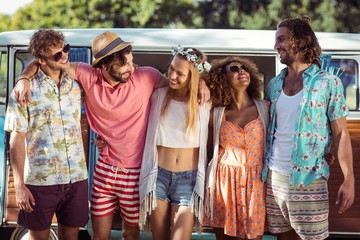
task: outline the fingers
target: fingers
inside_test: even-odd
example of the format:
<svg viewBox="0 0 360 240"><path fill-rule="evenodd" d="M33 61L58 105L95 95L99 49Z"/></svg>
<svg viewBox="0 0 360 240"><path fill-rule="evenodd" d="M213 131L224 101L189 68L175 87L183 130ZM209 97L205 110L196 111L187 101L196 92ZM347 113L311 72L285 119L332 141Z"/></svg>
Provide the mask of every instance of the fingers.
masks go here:
<svg viewBox="0 0 360 240"><path fill-rule="evenodd" d="M95 145L100 149L106 146L106 142L97 138L95 138L94 141Z"/></svg>
<svg viewBox="0 0 360 240"><path fill-rule="evenodd" d="M31 94L28 90L28 92L26 92L25 97L25 101L28 103L32 102L31 101Z"/></svg>
<svg viewBox="0 0 360 240"><path fill-rule="evenodd" d="M205 95L204 94L200 94L198 101L199 104L201 105L205 103Z"/></svg>
<svg viewBox="0 0 360 240"><path fill-rule="evenodd" d="M32 212L33 210L33 209L29 201L23 200L21 200L17 202L17 206L21 209L20 210L27 212Z"/></svg>
<svg viewBox="0 0 360 240"><path fill-rule="evenodd" d="M338 208L338 213L342 214L343 213L349 208L351 207L354 201L354 199L350 197L348 197L344 192L340 192L339 190L336 200L336 204L337 204L341 203L339 209Z"/></svg>

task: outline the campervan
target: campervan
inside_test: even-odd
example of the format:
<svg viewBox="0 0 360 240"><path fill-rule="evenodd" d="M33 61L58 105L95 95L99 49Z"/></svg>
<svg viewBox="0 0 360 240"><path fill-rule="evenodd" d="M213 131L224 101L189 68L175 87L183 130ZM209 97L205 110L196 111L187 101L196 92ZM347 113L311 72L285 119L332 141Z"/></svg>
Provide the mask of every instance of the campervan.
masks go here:
<svg viewBox="0 0 360 240"><path fill-rule="evenodd" d="M61 29L71 47L69 55L70 61L91 63L93 59L91 52L91 43L95 36L105 31L112 31L120 35L124 40L133 42L134 62L139 65L153 66L165 74L172 58L171 49L178 45L195 47L205 52L210 60L231 55L246 57L255 62L260 69L265 86L273 76L277 75L284 66L280 62L274 49L275 31L265 30L231 30L209 29L116 29ZM19 210L16 206L14 186L9 157L9 135L3 131L6 108L9 96L14 87L16 79L23 69L33 58L28 49L29 39L35 30L25 30L0 33L0 237L5 229L12 231L10 239L22 239L27 231L16 224L17 215ZM347 122L351 137L354 162L355 180L360 179L360 115L359 84L360 74L359 70L360 56L360 34L334 33L323 33L317 32L317 36L324 53L332 55L330 66L341 70L341 79L344 86L344 93L350 112ZM331 167L331 174L329 182L330 208L329 222L331 235L360 236L360 191L357 187L355 203L346 213L342 214L337 213L338 207L335 203L336 195L343 178L339 163L335 162ZM83 112L82 131L89 172L89 187L91 187L94 166L97 159L98 153L93 141L96 136L88 126L85 112ZM53 224L54 229L51 233L51 239L56 239L56 217ZM91 232L91 223L87 229Z"/></svg>

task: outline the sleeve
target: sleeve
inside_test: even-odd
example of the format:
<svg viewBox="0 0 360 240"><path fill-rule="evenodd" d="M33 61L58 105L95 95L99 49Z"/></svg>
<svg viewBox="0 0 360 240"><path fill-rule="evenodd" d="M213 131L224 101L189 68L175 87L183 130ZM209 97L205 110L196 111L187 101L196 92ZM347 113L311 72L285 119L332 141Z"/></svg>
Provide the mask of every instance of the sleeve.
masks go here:
<svg viewBox="0 0 360 240"><path fill-rule="evenodd" d="M93 85L96 81L98 77L99 70L95 68L94 69L91 65L84 63L78 63L75 71L76 79L82 86L85 89L83 90L89 89L91 85Z"/></svg>
<svg viewBox="0 0 360 240"><path fill-rule="evenodd" d="M330 85L328 89L330 90L328 105L327 111L327 115L330 121L333 121L342 117L344 117L348 116L349 112L346 102L346 100L343 93L344 91L342 83L340 79L333 75L330 75L329 80Z"/></svg>
<svg viewBox="0 0 360 240"><path fill-rule="evenodd" d="M158 70L152 67L143 67L143 74L147 77L142 78L142 79L147 86L148 87L153 91L159 85L161 74Z"/></svg>
<svg viewBox="0 0 360 240"><path fill-rule="evenodd" d="M8 132L12 132L13 131L25 133L28 131L28 124L29 126L28 119L28 115L27 106L22 107L18 104L16 102L14 97L14 93L12 93L9 99L9 101L8 105L5 119L4 130Z"/></svg>

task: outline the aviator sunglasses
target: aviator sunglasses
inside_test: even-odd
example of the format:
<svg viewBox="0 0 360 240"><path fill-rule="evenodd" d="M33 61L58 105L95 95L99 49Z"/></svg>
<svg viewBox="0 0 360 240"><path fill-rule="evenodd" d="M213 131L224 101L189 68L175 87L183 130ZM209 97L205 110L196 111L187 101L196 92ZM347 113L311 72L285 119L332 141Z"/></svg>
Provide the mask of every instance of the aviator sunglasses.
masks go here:
<svg viewBox="0 0 360 240"><path fill-rule="evenodd" d="M230 71L234 73L237 73L241 71L242 70L247 71L245 72L249 72L249 71L248 67L247 67L243 65L239 66L233 66L229 67Z"/></svg>
<svg viewBox="0 0 360 240"><path fill-rule="evenodd" d="M70 49L70 44L66 44L62 50L63 51L60 51L54 54L53 57L54 61L57 62L62 58L62 53L65 52L63 53L68 53Z"/></svg>

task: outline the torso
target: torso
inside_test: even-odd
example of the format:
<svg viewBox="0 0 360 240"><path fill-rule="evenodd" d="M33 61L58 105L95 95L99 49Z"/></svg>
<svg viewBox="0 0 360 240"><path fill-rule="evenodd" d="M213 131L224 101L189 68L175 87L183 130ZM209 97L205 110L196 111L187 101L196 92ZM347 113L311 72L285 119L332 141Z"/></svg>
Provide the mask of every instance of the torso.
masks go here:
<svg viewBox="0 0 360 240"><path fill-rule="evenodd" d="M283 86L283 90L284 92L287 96L291 96L295 95L300 92L303 88L303 79L301 75L301 74L298 76L293 76L287 75L284 80Z"/></svg>
<svg viewBox="0 0 360 240"><path fill-rule="evenodd" d="M170 148L161 146L157 146L158 156L158 166L167 170L175 172L194 170L198 169L199 148Z"/></svg>
<svg viewBox="0 0 360 240"><path fill-rule="evenodd" d="M174 147L169 147L157 145L158 157L158 166L167 170L174 172L188 171L193 170L197 170L198 167L199 149L198 147L194 148L186 147L188 148ZM179 108L182 106L178 104L186 101L185 99L177 98L174 95L173 98L172 103L175 104L175 108ZM187 113L183 113L179 115L180 119L172 119L172 121L180 120L184 121ZM184 131L186 129L177 129L180 131ZM180 139L177 141L184 141L184 139ZM169 108L168 111L169 113Z"/></svg>
<svg viewBox="0 0 360 240"><path fill-rule="evenodd" d="M239 111L234 109L226 109L224 114L226 119L236 125L242 128L244 128L246 125L247 124L258 117L258 112L255 103L253 102L254 103L244 108Z"/></svg>

